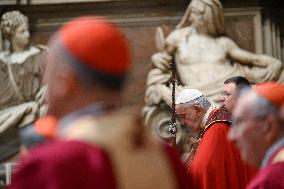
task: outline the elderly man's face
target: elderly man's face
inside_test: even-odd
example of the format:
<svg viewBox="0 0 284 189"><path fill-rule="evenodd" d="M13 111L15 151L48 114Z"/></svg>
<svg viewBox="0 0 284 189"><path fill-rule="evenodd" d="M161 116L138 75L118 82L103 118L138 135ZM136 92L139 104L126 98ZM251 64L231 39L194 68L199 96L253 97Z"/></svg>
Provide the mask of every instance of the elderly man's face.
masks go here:
<svg viewBox="0 0 284 189"><path fill-rule="evenodd" d="M50 111L53 115L53 110L57 103L56 98L57 100L56 92L57 88L56 86L57 72L55 60L53 53L49 53L48 55L48 59L45 72L44 79L44 83L46 84L47 88L47 93L46 95L47 99L47 103L49 107L49 113Z"/></svg>
<svg viewBox="0 0 284 189"><path fill-rule="evenodd" d="M50 46L50 51L48 54L47 59L47 63L44 78L44 83L45 83L47 87L47 91L46 96L48 107L48 113L55 116L59 116L60 113L64 106L66 102L66 96L68 95L66 90L66 86L69 81L65 74L67 71L65 64L65 63L61 62L58 56L53 47L54 46Z"/></svg>
<svg viewBox="0 0 284 189"><path fill-rule="evenodd" d="M256 94L252 92L248 92L250 93L246 95L241 97L240 98L233 112L232 121L233 119L233 124L229 132L228 136L229 140L233 141L236 145L240 152L242 159L250 164L258 166L261 162L265 152L265 148L263 143L263 139L266 133L263 125L265 120L261 119L257 119L254 114L257 110L252 107L255 102Z"/></svg>
<svg viewBox="0 0 284 189"><path fill-rule="evenodd" d="M195 105L191 105L191 106L184 104L178 104L180 105L176 105L176 110L178 118L179 117L181 124L186 125L186 126L191 128L192 130L196 131L200 130L201 126L201 124L200 126L203 117L201 116L199 112L200 112L200 107L199 107Z"/></svg>
<svg viewBox="0 0 284 189"><path fill-rule="evenodd" d="M229 84L225 84L223 88L223 92L220 99L222 104L222 106L223 106L229 110L229 111L233 111L234 108L238 97L237 94L237 88L235 84L236 83L227 83Z"/></svg>

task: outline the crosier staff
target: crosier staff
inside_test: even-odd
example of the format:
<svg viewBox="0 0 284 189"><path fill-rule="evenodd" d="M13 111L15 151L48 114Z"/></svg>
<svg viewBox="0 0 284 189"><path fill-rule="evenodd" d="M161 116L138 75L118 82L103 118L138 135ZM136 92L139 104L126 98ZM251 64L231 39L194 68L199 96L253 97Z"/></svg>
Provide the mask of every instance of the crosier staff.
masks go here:
<svg viewBox="0 0 284 189"><path fill-rule="evenodd" d="M171 62L170 64L172 72L172 75L168 83L170 86L172 83L172 112L170 125L168 130L171 135L171 137L170 141L171 145L176 145L176 137L177 129L176 116L175 99L175 94L176 88L175 84L177 83L176 76L175 61L175 57L173 57Z"/></svg>
<svg viewBox="0 0 284 189"><path fill-rule="evenodd" d="M176 49L172 48L167 49L165 42L164 32L163 31L161 27L158 27L156 31L156 38L155 36L157 48L161 51L163 51L165 50L168 55L169 53L172 57L172 59L170 63L170 68L172 72L172 75L168 82L165 84L170 88L171 83L172 85L172 112L170 124L168 130L168 131L170 134L171 135L170 142L172 145L176 145L176 138L177 128L176 117L175 100L176 84L180 85L179 84L179 82L177 82L176 73L175 63L175 59L174 52Z"/></svg>

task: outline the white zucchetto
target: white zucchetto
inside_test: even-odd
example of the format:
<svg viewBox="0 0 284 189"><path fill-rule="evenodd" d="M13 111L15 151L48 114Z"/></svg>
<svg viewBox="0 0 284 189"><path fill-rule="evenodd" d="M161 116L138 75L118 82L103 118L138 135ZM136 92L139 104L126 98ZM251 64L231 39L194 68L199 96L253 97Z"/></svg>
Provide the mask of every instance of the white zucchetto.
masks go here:
<svg viewBox="0 0 284 189"><path fill-rule="evenodd" d="M203 96L202 92L196 89L185 89L181 91L178 95L176 99L176 104L182 104L187 103L196 99L202 96Z"/></svg>

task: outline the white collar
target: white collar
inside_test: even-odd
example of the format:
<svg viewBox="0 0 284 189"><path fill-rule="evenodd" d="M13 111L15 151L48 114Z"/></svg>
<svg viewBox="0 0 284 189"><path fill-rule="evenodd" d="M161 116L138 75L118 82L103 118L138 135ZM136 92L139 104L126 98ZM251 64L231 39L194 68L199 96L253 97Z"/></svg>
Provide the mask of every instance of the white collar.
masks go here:
<svg viewBox="0 0 284 189"><path fill-rule="evenodd" d="M207 121L210 114L215 108L212 104L208 109L202 120L201 125L204 130L206 126L207 125L205 125Z"/></svg>
<svg viewBox="0 0 284 189"><path fill-rule="evenodd" d="M265 168L268 164L273 155L280 147L284 145L284 139L283 137L281 138L277 141L267 150L263 159L261 163L261 169Z"/></svg>

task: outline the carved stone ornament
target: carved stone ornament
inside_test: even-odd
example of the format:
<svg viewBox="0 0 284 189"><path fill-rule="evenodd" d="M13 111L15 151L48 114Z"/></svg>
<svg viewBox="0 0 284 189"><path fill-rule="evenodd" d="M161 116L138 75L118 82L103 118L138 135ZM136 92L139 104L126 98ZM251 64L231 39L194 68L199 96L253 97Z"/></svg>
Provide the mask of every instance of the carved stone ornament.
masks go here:
<svg viewBox="0 0 284 189"><path fill-rule="evenodd" d="M219 0L192 0L179 24L176 27L166 38L163 32L159 27L156 34L156 44L159 51L152 56L152 61L153 67L148 74L147 83L147 87L145 95L145 106L143 111L145 118L146 124L152 128L161 138L166 138L162 131L171 115L169 115L171 104L171 89L165 85L169 80L171 76L170 62L173 58L175 59L177 75L182 86L176 86L176 94L182 88L195 88L200 90L214 105L218 105L219 100L219 96L223 87L223 82L230 77L239 75L244 76L253 83L264 82L264 81L273 80L284 81L284 75L281 62L275 58L265 55L252 53L238 47L234 41L226 36L224 30L224 19L222 6ZM178 135L184 135L183 129L179 129ZM167 104L167 108L163 107ZM180 138L177 138L178 143Z"/></svg>
<svg viewBox="0 0 284 189"><path fill-rule="evenodd" d="M40 116L45 113L46 108L44 105L44 88L42 84L42 79L44 67L41 55L42 55L46 47L40 46L30 46L30 38L28 18L18 11L10 11L2 15L1 22L2 44L2 51L0 54L0 133L1 137L6 139L5 141L1 141L0 150L1 155L0 160L13 153L16 149L10 146L4 146L11 140L17 140L7 137L12 131L10 130L17 130L18 127L22 127L31 123Z"/></svg>

